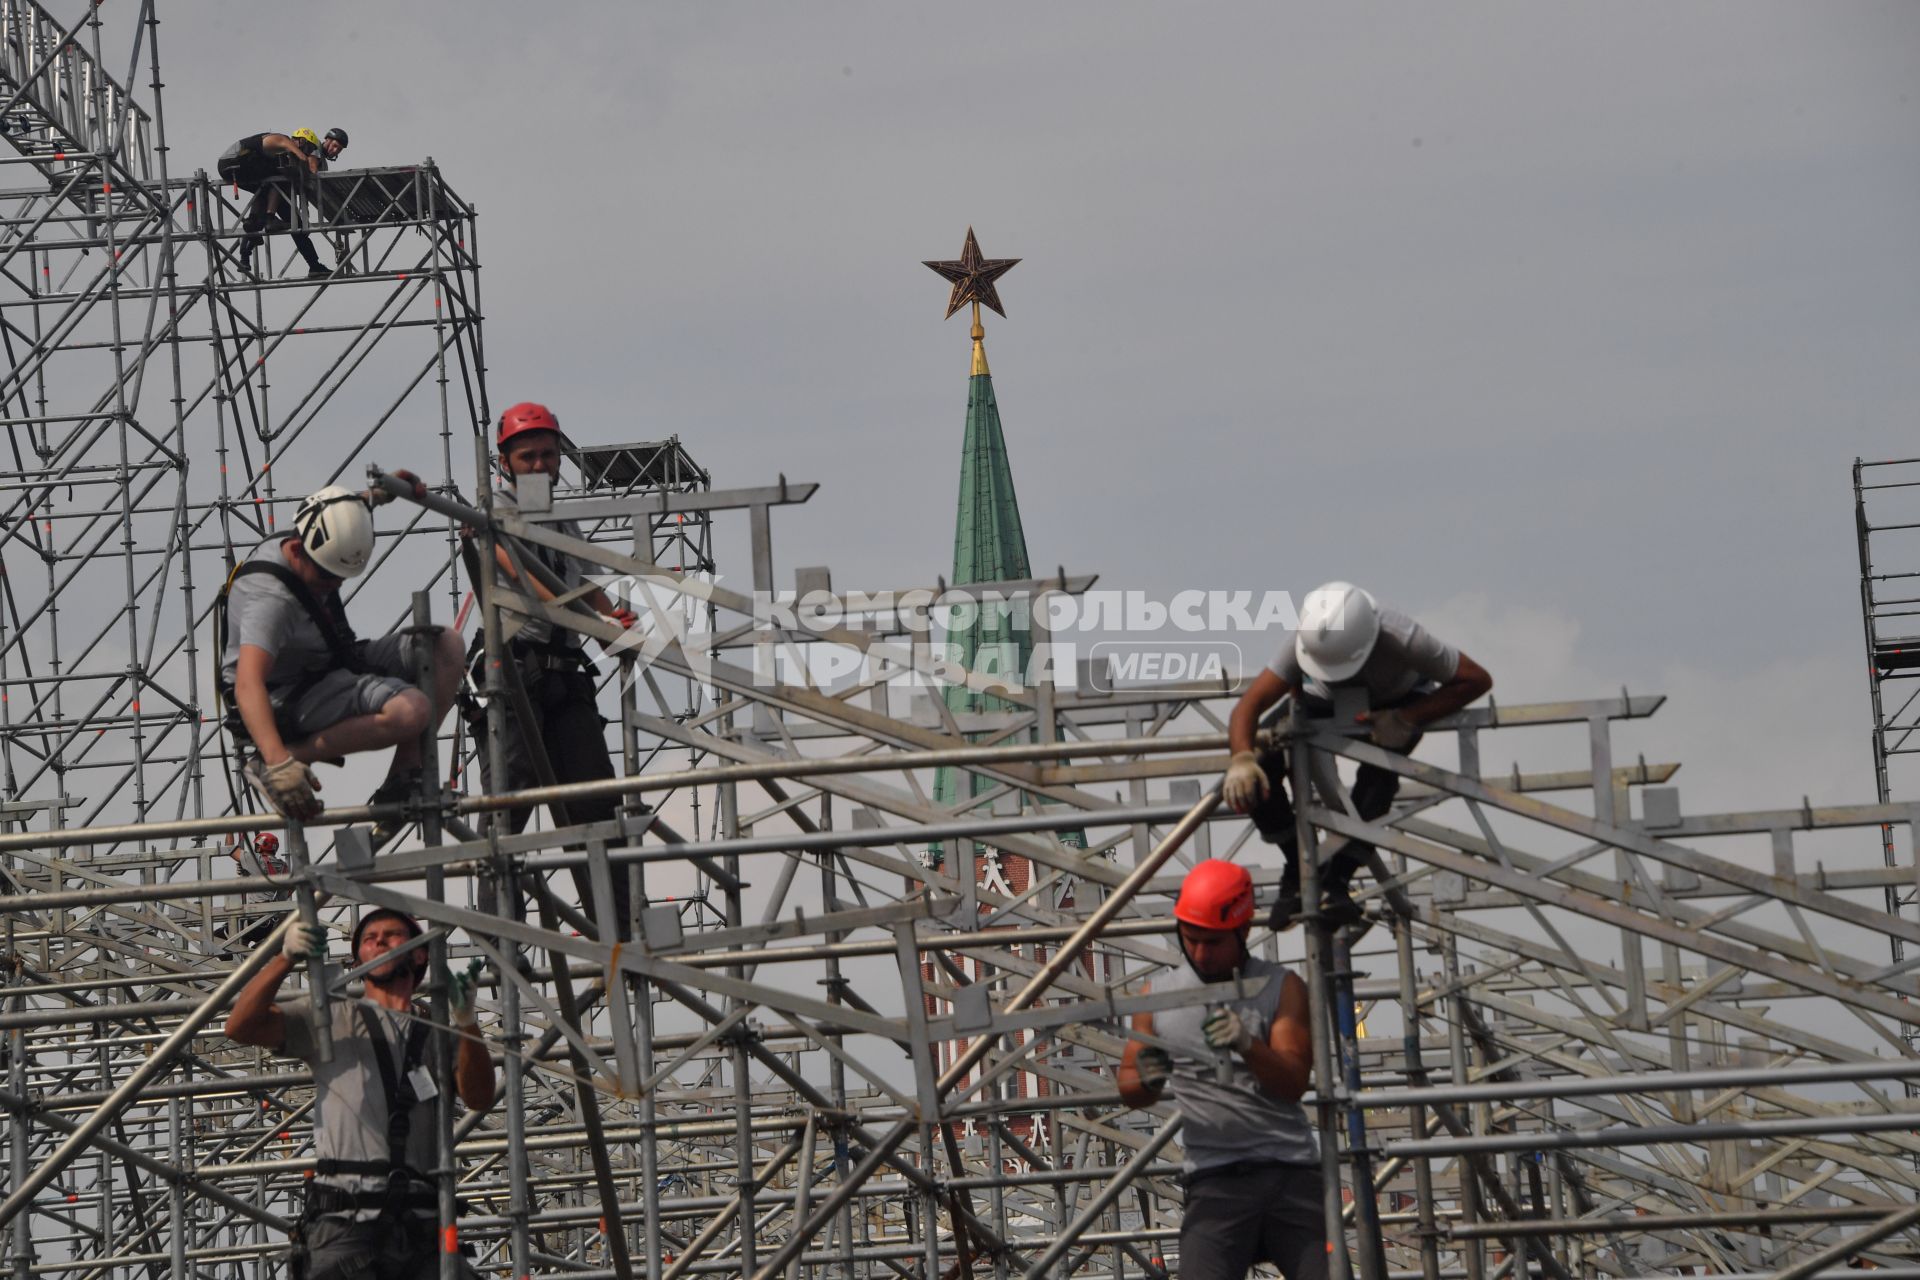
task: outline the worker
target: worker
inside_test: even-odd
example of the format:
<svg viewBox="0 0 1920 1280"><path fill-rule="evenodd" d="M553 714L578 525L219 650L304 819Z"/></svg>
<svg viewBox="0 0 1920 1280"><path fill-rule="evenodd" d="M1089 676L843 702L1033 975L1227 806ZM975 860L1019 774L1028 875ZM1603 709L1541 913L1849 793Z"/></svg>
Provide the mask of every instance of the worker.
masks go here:
<svg viewBox="0 0 1920 1280"><path fill-rule="evenodd" d="M1258 675L1237 703L1229 722L1231 761L1221 795L1231 808L1251 815L1263 839L1280 847L1285 861L1281 887L1269 923L1274 929L1289 927L1301 911L1296 822L1286 787L1287 761L1283 751L1257 753L1255 735L1262 714L1289 692L1301 697L1308 716L1331 717L1336 689L1363 689L1370 706L1355 716L1375 745L1402 756L1414 750L1426 726L1464 707L1492 689L1492 678L1483 667L1405 614L1378 604L1368 592L1343 581L1314 588L1303 601L1298 625L1272 663ZM1373 846L1348 840L1321 869L1321 915L1334 926L1356 923L1362 915L1350 895L1351 875L1371 856ZM1386 815L1398 790L1400 775L1388 769L1362 764L1350 795L1359 818L1372 823Z"/></svg>
<svg viewBox="0 0 1920 1280"><path fill-rule="evenodd" d="M283 817L306 822L322 812L312 763L392 747L395 752L387 775L369 801L375 805L402 801L417 792L423 730L442 721L457 695L464 655L457 633L442 629L434 638L432 696L413 685L418 636L404 629L372 641L356 640L337 592L345 581L366 571L374 548L372 507L392 500L387 491L354 492L330 485L306 498L296 510L292 532L266 540L235 571L217 607L223 695L234 714L228 721L248 747L243 774L265 803ZM378 847L399 834L401 823L383 818L372 832ZM395 472L416 487L421 482L409 472Z"/></svg>
<svg viewBox="0 0 1920 1280"><path fill-rule="evenodd" d="M280 952L242 989L224 1026L229 1039L310 1063L313 1071L315 1176L308 1182L305 1208L294 1236L295 1274L313 1280L363 1277L402 1280L437 1273L437 1195L431 1177L437 1163L435 1099L448 1082L438 1077L439 1050L427 1008L412 999L429 965L424 945L366 972L364 998L334 1001L330 1005L331 1061L317 1062L315 1003L307 997L275 1002L293 963L325 956L323 931L296 919L288 923ZM459 1100L474 1111L491 1107L496 1089L490 1053L478 1031L473 995L480 964L446 978L447 1004L456 1042L452 1083ZM404 913L382 908L363 913L351 935L354 965L369 965L423 935L420 924ZM462 1260L462 1276L474 1275Z"/></svg>
<svg viewBox="0 0 1920 1280"><path fill-rule="evenodd" d="M1174 908L1178 944L1187 963L1150 984L1158 992L1193 992L1192 1000L1169 1009L1133 1015L1132 1028L1157 1042L1128 1041L1116 1079L1122 1100L1133 1108L1153 1105L1172 1080L1183 1123L1185 1209L1180 1231L1179 1280L1242 1280L1259 1261L1275 1264L1289 1280L1324 1280L1328 1273L1323 1189L1316 1136L1301 1103L1313 1070L1308 988L1295 973L1251 955L1246 944L1255 909L1253 885L1247 869L1235 863L1209 858L1184 877Z"/></svg>
<svg viewBox="0 0 1920 1280"><path fill-rule="evenodd" d="M285 890L270 887L284 882L289 870L288 860L281 852L279 838L269 831L248 836L239 836L229 849L229 854L235 862L237 875L242 878L258 878L268 888L245 894L245 904L264 907L284 901L287 895ZM252 952L279 925L279 913L274 911L257 917L237 916L230 927L226 922L215 923L215 935L225 942L224 950L230 955L242 955Z"/></svg>
<svg viewBox="0 0 1920 1280"><path fill-rule="evenodd" d="M288 231L308 270L309 278L325 278L332 272L321 263L309 234L295 225L292 214L294 191L285 179L301 172L318 173L344 150L349 140L344 129L330 128L324 140L310 128L301 128L290 135L266 132L239 139L221 157L216 168L222 181L231 183L254 196L243 219L239 267L250 275L253 271L253 255L271 227Z"/></svg>
<svg viewBox="0 0 1920 1280"><path fill-rule="evenodd" d="M514 629L506 647L536 723L537 738L558 783L599 781L616 777L582 634L530 616L502 614ZM494 495L496 512L511 513L518 507L518 478L536 473L557 481L565 442L556 416L544 405L524 401L503 411L497 429L498 466L502 480ZM504 786L496 788L484 714L471 715L485 791L520 790L542 785L534 760L534 737L521 726L511 698L507 700ZM588 586L593 565L564 552L526 545L520 555L536 557L571 591ZM530 573L523 580L506 546L496 546L496 585L549 602L558 594ZM564 814L571 823L610 822L619 810L615 797L568 800ZM634 624L635 614L597 587L589 587L582 600L591 610L625 628ZM592 914L591 880L586 868L574 871L582 905ZM516 833L530 820L532 809L524 806L509 810L509 823ZM544 526L572 538L583 536L574 522L562 520ZM476 654L472 673L477 687L484 689L483 655ZM617 904L626 903L626 876L613 877ZM623 926L627 911L617 906Z"/></svg>

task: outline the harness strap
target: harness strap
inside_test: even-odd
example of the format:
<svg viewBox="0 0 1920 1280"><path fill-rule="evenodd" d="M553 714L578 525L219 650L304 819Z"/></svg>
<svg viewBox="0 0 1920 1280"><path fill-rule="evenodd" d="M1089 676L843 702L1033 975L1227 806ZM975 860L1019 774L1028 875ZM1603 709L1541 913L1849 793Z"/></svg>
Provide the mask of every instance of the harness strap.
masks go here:
<svg viewBox="0 0 1920 1280"><path fill-rule="evenodd" d="M423 1063L428 1039L428 1026L416 1017L409 1030L401 1070L396 1070L388 1037L374 1008L362 1001L357 1009L370 1040L382 1081L387 1109L387 1131L389 1147L389 1165L380 1171L389 1173L410 1172L406 1159L406 1148L410 1130L412 1109L419 1101L409 1076Z"/></svg>

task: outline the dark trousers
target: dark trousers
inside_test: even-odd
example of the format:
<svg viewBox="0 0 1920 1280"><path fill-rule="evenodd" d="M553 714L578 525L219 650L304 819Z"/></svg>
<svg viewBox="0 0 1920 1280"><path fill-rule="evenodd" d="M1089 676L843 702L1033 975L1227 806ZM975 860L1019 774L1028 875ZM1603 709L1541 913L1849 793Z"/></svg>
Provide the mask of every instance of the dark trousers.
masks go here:
<svg viewBox="0 0 1920 1280"><path fill-rule="evenodd" d="M518 668L553 777L559 783L600 781L617 777L606 743L605 722L599 712L594 682L585 669L541 669L528 664ZM507 705L504 751L506 774L503 787L495 788L484 718L475 722L483 789L488 794L529 789L543 784L535 761L533 736L524 731L509 699ZM612 821L619 813L619 802L612 797L567 801L563 813L548 807L556 823L574 824ZM630 900L625 869L616 869L612 877L616 909L623 934ZM590 917L596 916L589 869L582 867L573 871L581 905ZM531 805L507 810L508 827L518 834L533 816Z"/></svg>
<svg viewBox="0 0 1920 1280"><path fill-rule="evenodd" d="M304 1242L296 1247L295 1275L303 1280L421 1280L439 1275L436 1247L437 1220L429 1215L406 1213L356 1223L347 1215L332 1215L311 1219L302 1226ZM470 1279L476 1274L463 1257L459 1274Z"/></svg>
<svg viewBox="0 0 1920 1280"><path fill-rule="evenodd" d="M1280 847L1285 863L1283 879L1298 885L1296 818L1288 787L1290 767L1288 754L1283 750L1264 755L1260 761L1267 780L1267 796L1249 815L1265 841ZM1350 794L1357 816L1371 823L1388 814L1400 786L1400 774L1364 763L1359 768ZM1349 841L1323 865L1322 883L1344 886L1358 868L1366 863L1374 851L1373 845ZM1331 716L1331 706L1315 699L1306 702L1310 716ZM1410 754L1421 738L1417 735L1401 755Z"/></svg>
<svg viewBox="0 0 1920 1280"><path fill-rule="evenodd" d="M1178 1280L1243 1280L1257 1263L1267 1262L1279 1267L1286 1280L1325 1280L1328 1274L1322 1180L1317 1167L1274 1164L1215 1176L1193 1175L1187 1182L1181 1231Z"/></svg>
<svg viewBox="0 0 1920 1280"><path fill-rule="evenodd" d="M247 263L270 230L289 232L301 257L311 269L321 269L322 265L309 234L293 225L292 202L295 197L291 187L279 180L276 169L253 165L223 165L218 169L222 180L236 185L253 196L242 224L243 236L241 254L243 263Z"/></svg>

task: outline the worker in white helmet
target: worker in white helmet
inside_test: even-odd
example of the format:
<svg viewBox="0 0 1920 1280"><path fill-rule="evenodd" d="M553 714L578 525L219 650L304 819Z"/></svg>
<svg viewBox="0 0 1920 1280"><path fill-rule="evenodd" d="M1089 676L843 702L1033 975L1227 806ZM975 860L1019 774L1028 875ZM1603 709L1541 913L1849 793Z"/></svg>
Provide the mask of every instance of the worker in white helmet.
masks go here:
<svg viewBox="0 0 1920 1280"><path fill-rule="evenodd" d="M1370 710L1358 713L1375 745L1399 754L1411 753L1427 725L1466 706L1492 689L1492 678L1482 666L1402 612L1379 605L1369 593L1346 582L1331 582L1309 592L1300 611L1299 624L1272 663L1255 678L1234 709L1229 726L1231 762L1221 793L1229 806L1252 817L1264 840L1280 847L1285 860L1281 890L1269 922L1273 928L1288 928L1301 911L1295 815L1287 794L1285 753L1258 754L1254 745L1260 716L1289 692L1302 698L1308 715L1330 716L1337 689L1364 688ZM1351 877L1373 852L1370 845L1348 841L1321 870L1322 915L1335 925L1356 923L1361 915L1350 894ZM1398 790L1399 775L1387 769L1362 764L1351 794L1357 815L1371 822L1386 815Z"/></svg>
<svg viewBox="0 0 1920 1280"><path fill-rule="evenodd" d="M382 489L359 493L331 485L305 498L295 513L292 532L268 538L235 570L216 607L221 689L229 710L228 725L243 742L247 782L281 816L306 821L322 812L313 762L394 748L389 775L369 800L374 804L402 801L417 787L422 732L445 717L459 685L463 654L457 633L443 629L434 638L434 687L430 696L412 684L416 651L423 638L402 631L368 642L355 638L338 593L344 581L366 572L374 552L373 506L392 500ZM383 822L374 829L377 844L398 834L398 823ZM396 472L417 485L411 473Z"/></svg>

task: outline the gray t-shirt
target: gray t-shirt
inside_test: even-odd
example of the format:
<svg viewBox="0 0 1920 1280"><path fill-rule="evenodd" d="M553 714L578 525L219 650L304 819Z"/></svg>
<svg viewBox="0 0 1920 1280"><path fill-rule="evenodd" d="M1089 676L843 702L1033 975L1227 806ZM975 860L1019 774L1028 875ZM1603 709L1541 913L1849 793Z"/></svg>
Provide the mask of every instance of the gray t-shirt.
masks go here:
<svg viewBox="0 0 1920 1280"><path fill-rule="evenodd" d="M555 628L546 620L502 611L507 621L508 638L530 645L582 646L585 638L581 633L559 627L559 639L554 639ZM567 591L586 585L591 568L579 559L554 549L522 543L522 557L531 553L563 580ZM501 486L495 490L495 507L503 516L517 508L517 495L511 487ZM569 537L583 538L576 521L565 520L554 522L542 522L544 527ZM532 597L532 592L519 587L496 568L496 586Z"/></svg>
<svg viewBox="0 0 1920 1280"><path fill-rule="evenodd" d="M1208 1046L1201 1027L1212 1009L1231 1004L1251 1034L1263 1041L1269 1037L1284 985L1285 966L1249 956L1241 975L1254 994L1246 999L1232 998L1232 984L1207 984L1185 964L1152 982L1154 992L1194 991L1192 1004L1153 1013L1153 1035L1176 1046L1174 1096L1186 1120L1181 1132L1187 1174L1251 1159L1307 1166L1318 1161L1318 1142L1302 1105L1280 1100L1265 1092L1238 1052ZM1218 1074L1222 1062L1231 1067L1223 1083Z"/></svg>
<svg viewBox="0 0 1920 1280"><path fill-rule="evenodd" d="M1445 684L1457 675L1460 652L1400 611L1380 606L1377 611L1381 631L1371 653L1357 674L1339 683L1341 687L1366 687L1371 706L1385 708L1403 699L1426 682ZM1295 636L1291 633L1268 669L1287 683L1289 687L1329 701L1334 696L1328 687L1304 671L1297 658Z"/></svg>
<svg viewBox="0 0 1920 1280"><path fill-rule="evenodd" d="M316 1158L387 1163L390 1159L386 1095L377 1059L358 1009L361 1004L372 1008L389 1044L396 1072L405 1075L405 1043L414 1015L386 1009L367 1000L336 999L330 1002L333 1060L326 1064L315 1063L315 1013L311 998L301 997L278 1004L286 1023L282 1055L312 1063L316 1090L314 1140ZM417 1102L412 1109L406 1148L406 1165L424 1175L436 1166L436 1103L430 1099ZM387 1186L385 1176L340 1174L316 1176L317 1180L348 1191L382 1191ZM422 1065L432 1074L436 1053L435 1032L429 1037ZM414 1013L425 1017L426 1009L416 1004ZM436 1087L446 1087L435 1075Z"/></svg>
<svg viewBox="0 0 1920 1280"><path fill-rule="evenodd" d="M221 662L222 680L229 688L233 687L241 645L256 645L273 657L266 684L271 691L287 688L309 674L334 667L333 653L309 612L281 582L265 572L236 576L227 598L227 639ZM248 563L259 561L289 566L281 550L292 535L268 540L247 556Z"/></svg>

